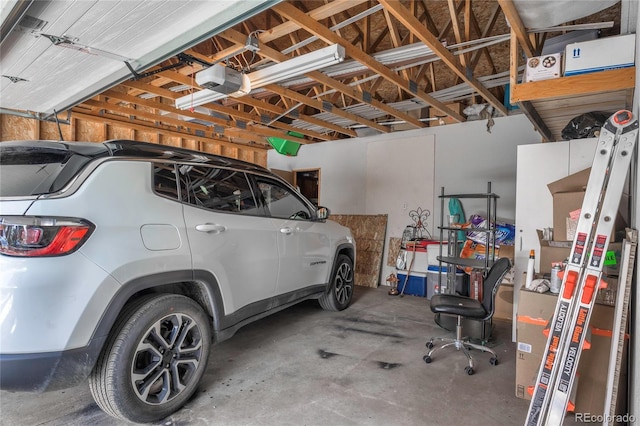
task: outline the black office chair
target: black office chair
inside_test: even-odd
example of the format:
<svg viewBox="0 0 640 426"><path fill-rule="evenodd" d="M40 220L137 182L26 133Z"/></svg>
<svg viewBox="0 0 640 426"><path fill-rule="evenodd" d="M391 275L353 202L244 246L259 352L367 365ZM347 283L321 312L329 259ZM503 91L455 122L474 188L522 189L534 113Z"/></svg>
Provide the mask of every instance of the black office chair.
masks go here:
<svg viewBox="0 0 640 426"><path fill-rule="evenodd" d="M456 350L461 351L467 356L469 364L464 371L469 375L474 374L474 363L468 349L472 348L493 354L490 363L497 366L498 358L495 352L486 346L472 343L462 337L462 322L464 318L482 321L483 331L484 333L484 322L491 319L495 310L495 295L505 275L511 268L511 263L508 258L500 258L493 264L484 280L482 302L472 298L457 295L443 294L434 295L431 299L430 304L431 311L436 314L457 315L456 335L455 339L442 337L432 338L426 345L430 352L422 358L427 364L431 363L434 352L447 347L454 346ZM442 346L434 347L433 339L445 342Z"/></svg>

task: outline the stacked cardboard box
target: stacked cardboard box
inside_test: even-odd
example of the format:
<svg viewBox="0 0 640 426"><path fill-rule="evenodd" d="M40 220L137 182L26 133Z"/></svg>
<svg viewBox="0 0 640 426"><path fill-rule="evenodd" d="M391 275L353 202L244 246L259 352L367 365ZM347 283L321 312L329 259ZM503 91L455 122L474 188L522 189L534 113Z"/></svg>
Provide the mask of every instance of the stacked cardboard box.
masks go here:
<svg viewBox="0 0 640 426"><path fill-rule="evenodd" d="M532 292L522 288L519 297L517 321L517 342L515 395L520 398L531 400L530 392L535 383L546 344L547 338L544 331L553 317L558 296L549 292L543 293ZM611 343L614 307L596 304L589 325L590 332L587 338L591 348L583 350L579 363L575 390L575 413L603 414L606 388L607 368Z"/></svg>
<svg viewBox="0 0 640 426"><path fill-rule="evenodd" d="M573 241L575 236L575 230L581 210L586 188L590 174L591 168L588 168L556 181L549 183L547 186L553 197L553 241ZM611 241L615 241L615 232L624 229L625 223L622 214L619 213L616 218L612 235ZM625 212L628 201L628 197L623 195L619 211Z"/></svg>
<svg viewBox="0 0 640 426"><path fill-rule="evenodd" d="M495 310L493 318L508 321L512 321L513 317L513 308L514 286L513 282L505 282L503 281L499 287L495 297Z"/></svg>

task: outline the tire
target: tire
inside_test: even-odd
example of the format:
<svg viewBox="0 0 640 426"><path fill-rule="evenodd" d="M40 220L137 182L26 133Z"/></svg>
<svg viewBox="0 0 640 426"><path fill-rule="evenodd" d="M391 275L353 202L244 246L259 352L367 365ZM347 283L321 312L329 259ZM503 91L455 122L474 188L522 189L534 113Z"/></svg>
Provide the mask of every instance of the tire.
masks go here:
<svg viewBox="0 0 640 426"><path fill-rule="evenodd" d="M354 287L354 273L352 260L346 255L340 254L337 259L332 277L330 282L328 291L319 298L319 303L323 309L333 311L341 311L348 307L352 300Z"/></svg>
<svg viewBox="0 0 640 426"><path fill-rule="evenodd" d="M89 378L90 390L97 405L108 414L116 418L138 423L147 423L165 418L183 406L195 392L205 371L211 346L211 328L209 318L197 303L185 296L166 294L148 296L126 306L115 325Z"/></svg>

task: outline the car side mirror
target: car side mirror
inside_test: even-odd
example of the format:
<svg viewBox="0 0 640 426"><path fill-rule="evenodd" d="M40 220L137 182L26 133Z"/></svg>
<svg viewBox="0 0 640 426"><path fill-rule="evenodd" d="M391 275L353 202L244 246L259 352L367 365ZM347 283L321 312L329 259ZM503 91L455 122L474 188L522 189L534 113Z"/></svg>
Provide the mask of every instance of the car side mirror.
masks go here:
<svg viewBox="0 0 640 426"><path fill-rule="evenodd" d="M326 207L319 207L317 210L317 219L320 220L327 220L330 214L330 212L328 208Z"/></svg>

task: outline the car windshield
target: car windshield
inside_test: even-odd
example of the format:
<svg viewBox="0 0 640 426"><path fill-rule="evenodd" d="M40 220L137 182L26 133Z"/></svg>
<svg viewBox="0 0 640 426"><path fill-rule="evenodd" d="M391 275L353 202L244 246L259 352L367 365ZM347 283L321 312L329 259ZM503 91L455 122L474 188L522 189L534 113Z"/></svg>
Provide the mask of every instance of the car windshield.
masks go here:
<svg viewBox="0 0 640 426"><path fill-rule="evenodd" d="M86 157L68 149L60 149L45 147L36 147L32 144L18 145L4 142L0 147L0 197L31 196L52 193L61 190L92 158Z"/></svg>

